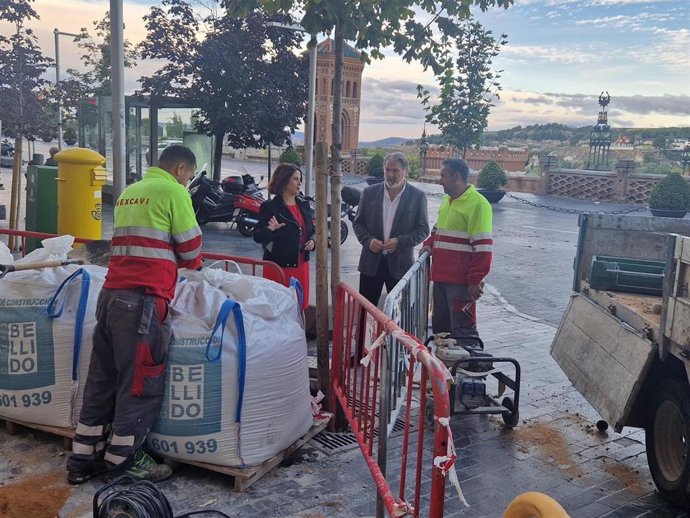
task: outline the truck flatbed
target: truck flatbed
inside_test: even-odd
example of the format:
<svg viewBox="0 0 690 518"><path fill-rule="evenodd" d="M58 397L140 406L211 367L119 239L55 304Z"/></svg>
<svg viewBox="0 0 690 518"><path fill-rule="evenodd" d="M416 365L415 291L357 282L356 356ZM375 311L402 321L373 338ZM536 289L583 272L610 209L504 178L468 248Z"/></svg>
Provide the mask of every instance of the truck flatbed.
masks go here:
<svg viewBox="0 0 690 518"><path fill-rule="evenodd" d="M663 304L662 297L658 296L603 290L592 289L584 282L583 292L591 299L637 331L652 341L658 343L661 338L661 315Z"/></svg>
<svg viewBox="0 0 690 518"><path fill-rule="evenodd" d="M580 215L577 251L574 263L573 294L552 344L551 354L574 386L603 418L618 431L627 426L644 428L647 457L651 475L661 494L680 508L690 509L690 294L690 222L673 218L598 214ZM599 258L619 258L632 264L651 262L664 264L661 274L661 296L647 295L650 286L626 278L621 282L600 284L609 287L618 286L626 292L592 288L590 282Z"/></svg>

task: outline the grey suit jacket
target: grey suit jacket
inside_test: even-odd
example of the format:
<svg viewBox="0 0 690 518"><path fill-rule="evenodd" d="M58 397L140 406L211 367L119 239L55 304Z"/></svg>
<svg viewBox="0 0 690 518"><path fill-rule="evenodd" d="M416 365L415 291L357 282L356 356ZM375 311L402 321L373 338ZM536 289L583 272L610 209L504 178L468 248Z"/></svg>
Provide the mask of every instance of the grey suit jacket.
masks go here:
<svg viewBox="0 0 690 518"><path fill-rule="evenodd" d="M390 237L396 237L400 240L397 250L388 256L388 264L391 275L399 280L414 262L413 248L424 240L429 235L429 228L426 197L423 191L413 186L408 182L403 193L394 218ZM358 269L360 273L370 276L376 275L382 255L369 250L369 244L372 239L383 240L383 192L386 184L382 182L364 189L353 225L354 231L362 247Z"/></svg>

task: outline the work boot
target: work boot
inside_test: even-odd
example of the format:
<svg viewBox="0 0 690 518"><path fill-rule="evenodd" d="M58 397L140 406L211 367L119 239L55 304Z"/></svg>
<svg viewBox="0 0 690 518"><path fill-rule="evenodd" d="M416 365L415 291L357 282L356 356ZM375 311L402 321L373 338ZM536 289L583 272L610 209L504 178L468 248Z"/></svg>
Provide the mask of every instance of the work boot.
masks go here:
<svg viewBox="0 0 690 518"><path fill-rule="evenodd" d="M107 464L102 458L98 458L75 471L68 471L67 479L69 483L74 485L83 483L99 475L106 473L107 469Z"/></svg>
<svg viewBox="0 0 690 518"><path fill-rule="evenodd" d="M124 470L118 470L112 474L113 478L121 476L128 476L138 480L146 480L152 482L158 482L168 479L172 474L172 468L165 464L158 464L152 457L141 449L136 455L132 465L128 468Z"/></svg>

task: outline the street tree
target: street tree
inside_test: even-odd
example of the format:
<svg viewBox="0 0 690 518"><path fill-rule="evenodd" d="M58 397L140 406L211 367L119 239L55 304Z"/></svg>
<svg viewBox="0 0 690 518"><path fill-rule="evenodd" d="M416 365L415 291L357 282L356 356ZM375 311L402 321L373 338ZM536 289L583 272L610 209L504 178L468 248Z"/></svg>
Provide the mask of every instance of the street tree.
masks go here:
<svg viewBox="0 0 690 518"><path fill-rule="evenodd" d="M443 70L436 75L440 90L437 102L428 89L418 84L418 95L426 112L425 120L441 129L443 142L461 151L464 159L469 146L480 144L482 135L487 126L490 110L498 98L501 87L498 81L501 71L494 71L491 66L494 58L499 54L501 47L507 43L507 36L503 33L498 39L478 21L468 18L459 25L459 31L454 40L455 52L448 52L442 63Z"/></svg>
<svg viewBox="0 0 690 518"><path fill-rule="evenodd" d="M160 5L154 6L145 18L148 35L140 47L143 58L166 60L164 65L156 74L140 79L143 91L154 96L172 96L195 107L194 122L197 130L215 136L214 178L219 179L223 141L236 148L260 148L292 142L290 138L306 113L307 81L307 60L297 54L302 35L269 26L270 17L260 10L254 10L244 19L225 14L217 15L212 9L206 17L197 18L191 5L186 0L163 0ZM287 22L287 18L278 16L278 21Z"/></svg>
<svg viewBox="0 0 690 518"><path fill-rule="evenodd" d="M80 100L94 96L111 96L111 28L109 11L102 19L93 22L93 37L86 28L81 28L78 37L74 40L81 51L80 58L83 66L79 69L69 68L64 79L52 91L51 97L56 106L58 99L65 115L65 120L75 119ZM125 67L130 68L134 66L138 57L136 50L130 41L125 40L124 49Z"/></svg>
<svg viewBox="0 0 690 518"><path fill-rule="evenodd" d="M0 22L8 22L14 26L14 32L11 36L0 35L0 114L3 124L3 128L15 137L15 149L10 214L10 229L16 229L19 216L19 195L21 176L22 142L24 137L33 139L45 120L41 96L45 82L42 77L51 61L43 55L32 30L26 24L39 18L32 6L32 0L2 0L0 4ZM14 240L10 241L10 247L14 247Z"/></svg>
<svg viewBox="0 0 690 518"><path fill-rule="evenodd" d="M173 113L171 120L167 125L166 132L167 136L173 138L177 138L179 139L183 138L184 132L184 123L181 116L176 113Z"/></svg>
<svg viewBox="0 0 690 518"><path fill-rule="evenodd" d="M335 71L333 97L332 146L332 159L337 172L334 176L340 176L342 83L344 40L353 41L356 48L361 51L362 61L369 62L370 58L384 58L383 49L390 47L407 62L418 61L426 70L429 66L438 74L444 69L449 40L456 37L462 31L458 21L469 17L473 5L485 10L493 6L508 8L514 0L388 0L384 2L372 2L365 0L350 0L325 3L321 0L284 0L280 2L273 0L221 0L231 14L239 16L261 7L271 14L275 13L290 16L297 12L301 14L301 25L309 34L333 33L335 48Z"/></svg>
<svg viewBox="0 0 690 518"><path fill-rule="evenodd" d="M97 96L110 96L112 92L111 77L111 24L110 15L107 11L103 18L92 23L94 27L94 36L90 35L87 28L81 28L79 35L75 40L81 51L81 59L83 66L81 70L70 69L66 71L72 79L80 82L82 87L88 95ZM138 57L135 47L130 41L124 40L124 67L129 68L135 65ZM77 85L68 85L73 87Z"/></svg>
<svg viewBox="0 0 690 518"><path fill-rule="evenodd" d="M287 16L299 14L301 26L313 37L309 45L314 45L316 35L322 33L334 34L334 72L331 162L331 203L338 207L342 201L340 193L342 172L341 153L342 91L345 40L352 41L361 54L361 59L366 63L371 58L384 58L383 48L391 48L407 62L418 61L426 69L430 67L438 74L442 69L441 58L445 53L449 40L458 34L458 21L470 17L473 4L484 10L492 6L508 8L514 0L387 0L383 2L372 2L368 0L346 0L334 1L312 0L221 0L229 13L238 16L244 15L259 7L264 9L270 14L281 14ZM335 302L336 287L340 280L339 213L335 210L331 222L331 281L333 304ZM320 387L324 392L328 391L327 369L327 338L322 338L317 347L326 354L319 352L319 373L323 372L325 379L320 382ZM322 314L316 316L322 329L324 324ZM320 220L317 228L326 228L325 220Z"/></svg>
<svg viewBox="0 0 690 518"><path fill-rule="evenodd" d="M43 55L33 31L26 26L27 22L39 19L38 15L31 5L34 0L2 0L0 11L0 21L8 22L14 25L14 34L7 36L0 34L0 115L2 113L3 129L12 135L33 138L44 122L43 98L46 92L46 82L42 76L53 61Z"/></svg>

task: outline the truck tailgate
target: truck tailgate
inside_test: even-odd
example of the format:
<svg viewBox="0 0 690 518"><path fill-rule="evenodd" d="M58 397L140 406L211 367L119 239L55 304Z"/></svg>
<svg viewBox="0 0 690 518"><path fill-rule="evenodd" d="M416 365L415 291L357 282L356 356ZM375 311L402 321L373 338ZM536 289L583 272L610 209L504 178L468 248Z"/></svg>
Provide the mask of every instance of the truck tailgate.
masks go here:
<svg viewBox="0 0 690 518"><path fill-rule="evenodd" d="M582 294L573 294L552 344L551 355L575 387L602 417L619 432L625 425L645 376L656 352L656 345L639 333Z"/></svg>

